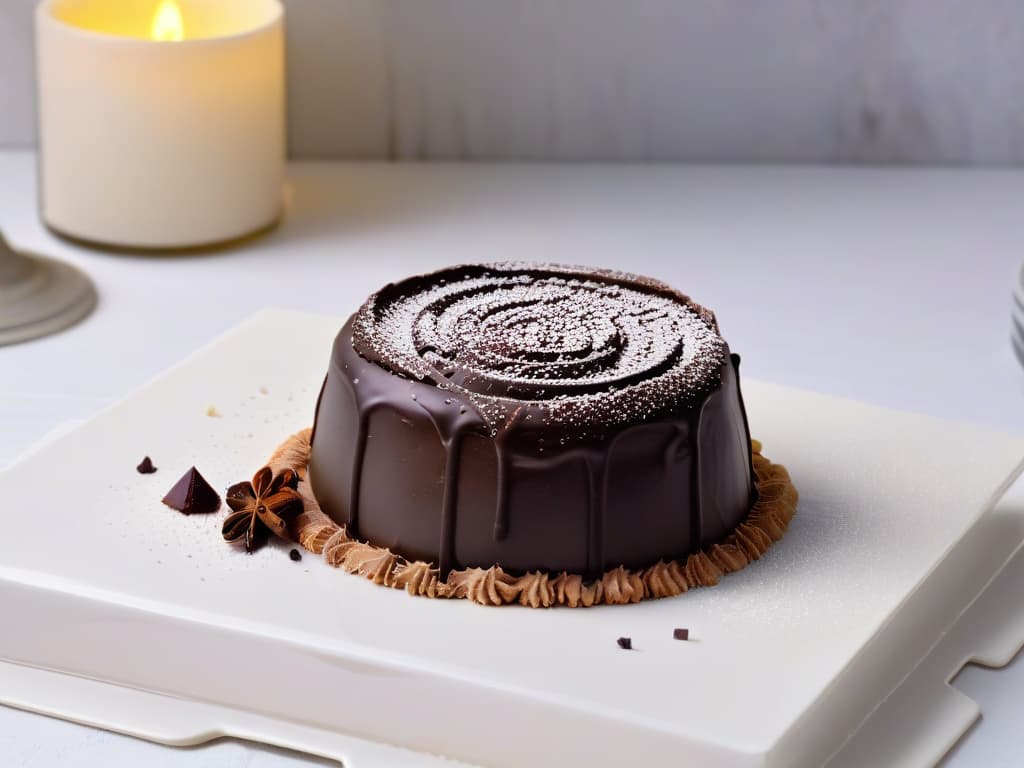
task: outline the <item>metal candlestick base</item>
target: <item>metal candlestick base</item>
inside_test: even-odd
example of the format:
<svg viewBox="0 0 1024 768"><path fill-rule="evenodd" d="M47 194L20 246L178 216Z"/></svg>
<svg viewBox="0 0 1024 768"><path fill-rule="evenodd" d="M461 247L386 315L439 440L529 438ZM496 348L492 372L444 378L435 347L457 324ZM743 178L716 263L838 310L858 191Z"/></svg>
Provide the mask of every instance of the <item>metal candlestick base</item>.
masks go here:
<svg viewBox="0 0 1024 768"><path fill-rule="evenodd" d="M90 313L96 304L97 296L91 280L79 270L65 263L33 254L25 254L14 251L0 235L0 345L13 344L58 332L76 323Z"/></svg>

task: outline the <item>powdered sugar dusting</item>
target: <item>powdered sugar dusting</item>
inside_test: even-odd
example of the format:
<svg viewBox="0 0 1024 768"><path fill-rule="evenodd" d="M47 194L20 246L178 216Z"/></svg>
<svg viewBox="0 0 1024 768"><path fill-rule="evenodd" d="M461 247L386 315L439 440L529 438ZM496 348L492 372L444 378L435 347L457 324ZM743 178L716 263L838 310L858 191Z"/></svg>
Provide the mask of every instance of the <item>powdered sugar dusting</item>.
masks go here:
<svg viewBox="0 0 1024 768"><path fill-rule="evenodd" d="M352 329L356 352L400 375L432 383L470 401L492 427L492 433L515 420L537 418L549 423L570 424L598 433L609 427L664 417L686 409L718 385L726 351L711 314L665 284L631 275L551 265L499 264L458 267L390 285L370 298L358 312Z"/></svg>

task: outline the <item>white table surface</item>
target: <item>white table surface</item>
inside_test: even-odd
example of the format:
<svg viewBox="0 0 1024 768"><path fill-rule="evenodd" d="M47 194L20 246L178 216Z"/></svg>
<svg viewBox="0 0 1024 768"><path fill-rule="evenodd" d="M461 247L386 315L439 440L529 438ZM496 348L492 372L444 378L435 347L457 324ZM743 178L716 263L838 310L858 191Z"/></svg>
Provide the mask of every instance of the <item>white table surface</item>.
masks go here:
<svg viewBox="0 0 1024 768"><path fill-rule="evenodd" d="M474 166L303 163L290 166L289 209L281 227L261 240L214 254L168 257L134 256L86 250L59 240L43 229L36 212L35 156L26 152L0 153L0 227L13 246L64 258L91 273L101 294L98 310L80 326L48 339L0 349L0 468L64 420L86 417L123 396L259 308L277 306L344 315L388 280L455 262L514 259L549 260L622 268L661 277L715 310L731 346L744 356L743 375L1024 434L1024 376L1009 346L1011 296L1024 255L1024 171L883 170L776 167ZM264 766L325 764L279 750L227 741L191 749L169 749L0 706L0 765L23 768L75 765L132 766ZM957 680L958 687L980 703L986 715L946 761L950 767L1017 765L1024 746L1024 661L997 672L970 667Z"/></svg>

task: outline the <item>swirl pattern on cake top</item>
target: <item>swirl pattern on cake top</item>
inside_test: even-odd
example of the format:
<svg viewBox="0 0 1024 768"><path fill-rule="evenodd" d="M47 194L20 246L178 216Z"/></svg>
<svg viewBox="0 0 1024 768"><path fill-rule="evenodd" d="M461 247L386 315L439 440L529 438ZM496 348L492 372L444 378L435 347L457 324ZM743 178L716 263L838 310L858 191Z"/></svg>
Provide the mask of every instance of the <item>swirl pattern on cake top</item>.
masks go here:
<svg viewBox="0 0 1024 768"><path fill-rule="evenodd" d="M712 314L666 284L626 274L550 265L498 264L460 267L413 278L386 287L369 298L354 318L352 343L360 355L396 373L466 396L495 431L514 414L517 400L543 409L539 417L553 424L570 424L587 428L605 428L663 417L701 398L718 385L727 351Z"/></svg>

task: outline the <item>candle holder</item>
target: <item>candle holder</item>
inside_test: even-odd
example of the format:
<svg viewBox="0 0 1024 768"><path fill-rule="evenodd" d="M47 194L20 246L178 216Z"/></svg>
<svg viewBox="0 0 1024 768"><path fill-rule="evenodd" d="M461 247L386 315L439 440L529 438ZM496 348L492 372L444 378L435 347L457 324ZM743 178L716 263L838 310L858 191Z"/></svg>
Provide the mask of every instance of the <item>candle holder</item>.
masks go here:
<svg viewBox="0 0 1024 768"><path fill-rule="evenodd" d="M11 248L0 233L0 346L25 341L58 332L76 323L88 315L95 306L97 298L93 284L87 276L69 264L33 254L20 253Z"/></svg>
<svg viewBox="0 0 1024 768"><path fill-rule="evenodd" d="M276 0L42 0L36 9L40 206L42 221L56 233L89 244L136 250L173 250L202 248L234 241L273 227L282 212L285 156L283 6Z"/></svg>

